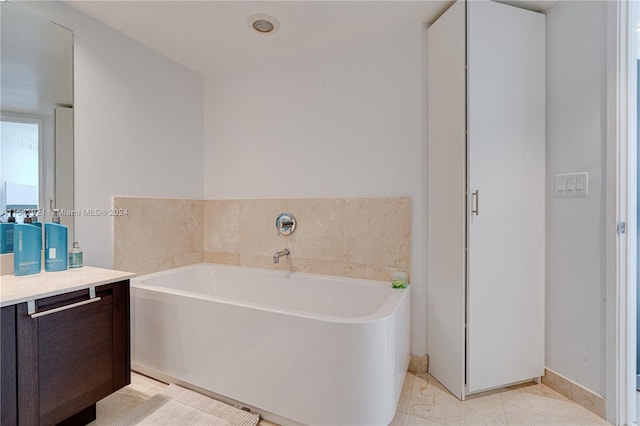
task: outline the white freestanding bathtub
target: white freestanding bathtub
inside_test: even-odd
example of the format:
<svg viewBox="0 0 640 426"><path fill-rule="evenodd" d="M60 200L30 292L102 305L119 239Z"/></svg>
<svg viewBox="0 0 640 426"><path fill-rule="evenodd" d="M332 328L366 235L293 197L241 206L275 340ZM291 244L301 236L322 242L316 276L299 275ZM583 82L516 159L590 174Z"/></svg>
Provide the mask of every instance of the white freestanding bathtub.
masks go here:
<svg viewBox="0 0 640 426"><path fill-rule="evenodd" d="M131 283L132 369L203 389L258 410L266 419L285 420L313 425L386 425L393 419L410 357L409 347L410 289L393 289L385 282L207 264L200 264L134 278Z"/></svg>

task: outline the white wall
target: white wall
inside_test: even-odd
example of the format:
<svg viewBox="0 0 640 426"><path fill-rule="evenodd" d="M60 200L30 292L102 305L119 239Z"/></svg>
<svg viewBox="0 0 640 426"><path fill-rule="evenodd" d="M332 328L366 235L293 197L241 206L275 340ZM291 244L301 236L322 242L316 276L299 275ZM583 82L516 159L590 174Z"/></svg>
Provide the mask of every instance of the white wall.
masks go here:
<svg viewBox="0 0 640 426"><path fill-rule="evenodd" d="M254 64L220 75L205 77L204 176L204 197L214 199L345 197L411 196L413 201L412 246L412 354L426 355L426 248L423 237L425 217L423 190L425 149L423 141L424 93L423 57L425 50L422 25L417 22L366 38L334 46L304 51Z"/></svg>
<svg viewBox="0 0 640 426"><path fill-rule="evenodd" d="M547 367L601 395L605 393L605 278L606 269L605 229L606 95L606 24L607 10L605 1L559 2L547 11L547 232L546 260L547 264L546 307L546 363ZM583 199L560 199L553 195L553 175L579 171L589 171L589 195Z"/></svg>
<svg viewBox="0 0 640 426"><path fill-rule="evenodd" d="M203 133L203 80L200 75L124 36L62 2L20 2L22 6L74 31L75 185L75 209L111 208L111 196L139 196L201 199L203 191L203 170L202 155ZM108 217L76 217L76 237L84 249L85 264L112 268L112 219Z"/></svg>

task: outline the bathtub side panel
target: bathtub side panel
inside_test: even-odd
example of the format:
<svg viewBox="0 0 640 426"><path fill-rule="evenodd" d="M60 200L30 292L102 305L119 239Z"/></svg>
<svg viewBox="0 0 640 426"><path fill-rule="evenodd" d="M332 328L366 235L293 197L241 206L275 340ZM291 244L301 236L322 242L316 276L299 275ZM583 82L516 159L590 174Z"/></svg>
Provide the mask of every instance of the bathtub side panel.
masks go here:
<svg viewBox="0 0 640 426"><path fill-rule="evenodd" d="M393 417L399 395L398 383L408 364L408 298L404 299L397 316L366 323L339 323L299 317L196 298L172 295L140 288L132 288L132 361L141 366L281 416L306 424L348 424L355 425L388 424Z"/></svg>

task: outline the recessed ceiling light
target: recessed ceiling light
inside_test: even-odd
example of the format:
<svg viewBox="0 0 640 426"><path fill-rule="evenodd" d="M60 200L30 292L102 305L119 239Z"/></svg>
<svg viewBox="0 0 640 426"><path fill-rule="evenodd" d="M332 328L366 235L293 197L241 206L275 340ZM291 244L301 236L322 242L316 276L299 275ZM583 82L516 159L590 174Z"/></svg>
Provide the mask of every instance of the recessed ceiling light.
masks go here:
<svg viewBox="0 0 640 426"><path fill-rule="evenodd" d="M268 34L277 31L279 28L279 23L274 17L267 15L261 14L257 14L249 17L247 21L250 27L255 31L262 34Z"/></svg>

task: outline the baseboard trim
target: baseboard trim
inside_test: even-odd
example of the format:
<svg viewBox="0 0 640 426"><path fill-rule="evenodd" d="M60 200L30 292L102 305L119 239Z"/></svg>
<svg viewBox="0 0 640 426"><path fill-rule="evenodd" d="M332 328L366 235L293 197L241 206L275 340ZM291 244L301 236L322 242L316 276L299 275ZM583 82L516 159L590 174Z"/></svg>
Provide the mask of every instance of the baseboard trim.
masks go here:
<svg viewBox="0 0 640 426"><path fill-rule="evenodd" d="M428 371L429 358L428 355L422 356L417 356L411 355L408 371L412 373L417 374L427 373Z"/></svg>
<svg viewBox="0 0 640 426"><path fill-rule="evenodd" d="M542 378L542 383L600 417L606 420L605 405L605 398L563 376L552 370L545 368L545 374Z"/></svg>

